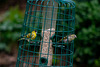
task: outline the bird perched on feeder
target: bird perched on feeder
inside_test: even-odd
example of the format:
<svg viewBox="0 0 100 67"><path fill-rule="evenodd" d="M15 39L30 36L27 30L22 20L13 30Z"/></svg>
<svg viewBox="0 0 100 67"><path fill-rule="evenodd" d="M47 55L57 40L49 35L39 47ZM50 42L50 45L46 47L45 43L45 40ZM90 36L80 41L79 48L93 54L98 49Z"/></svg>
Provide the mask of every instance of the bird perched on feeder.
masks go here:
<svg viewBox="0 0 100 67"><path fill-rule="evenodd" d="M74 34L72 34L67 36L66 36L58 41L58 44L60 42L64 42L65 43L69 42L69 43L76 38L78 37Z"/></svg>
<svg viewBox="0 0 100 67"><path fill-rule="evenodd" d="M24 37L18 40L27 40L29 43L29 40L34 40L36 38L37 34L37 32L35 31L31 31L33 32L26 34L28 35L22 36Z"/></svg>

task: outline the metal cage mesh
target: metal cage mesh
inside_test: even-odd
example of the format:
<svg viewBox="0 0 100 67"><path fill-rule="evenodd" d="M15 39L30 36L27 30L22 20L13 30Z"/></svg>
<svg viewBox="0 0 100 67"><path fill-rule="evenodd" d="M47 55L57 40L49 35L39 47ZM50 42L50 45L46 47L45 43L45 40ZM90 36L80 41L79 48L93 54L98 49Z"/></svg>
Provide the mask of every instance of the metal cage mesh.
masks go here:
<svg viewBox="0 0 100 67"><path fill-rule="evenodd" d="M37 31L37 35L35 39L34 40L30 40L29 38L29 41L25 40L21 40L19 43L18 57L17 58L16 67L73 67L73 60L74 44L74 40L69 43L70 42L64 43L63 41L59 43L57 42L64 37L74 33L75 27L74 29L75 23L75 3L73 1L69 0L27 0L25 15L24 20L23 27L22 31L21 36L22 37L27 34L33 31L33 30ZM43 52L43 46L44 46L46 50L48 52ZM49 29L49 32L45 32L45 31ZM48 37L49 35L49 38L45 39L45 37ZM46 44L45 46L42 44ZM51 29L54 28L54 30ZM26 36L25 39L27 39ZM51 50L51 54L50 52ZM41 62L40 60L41 58ZM53 45L50 45L51 44Z"/></svg>

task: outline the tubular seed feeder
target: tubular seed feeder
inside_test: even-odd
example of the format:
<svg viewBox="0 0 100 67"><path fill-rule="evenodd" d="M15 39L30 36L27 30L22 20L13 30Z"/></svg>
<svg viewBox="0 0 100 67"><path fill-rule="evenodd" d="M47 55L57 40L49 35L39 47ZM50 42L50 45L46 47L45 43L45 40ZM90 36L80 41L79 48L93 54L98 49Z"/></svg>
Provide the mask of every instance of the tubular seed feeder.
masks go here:
<svg viewBox="0 0 100 67"><path fill-rule="evenodd" d="M64 37L74 33L75 27L74 29L75 23L75 3L73 1L69 0L27 0L27 2L25 14L24 20L23 27L21 35L21 38L28 34L29 33L33 31L34 31L38 32L35 34L37 35L35 39L33 39L25 37L25 39L24 40L20 40L18 54L16 65L16 67L59 67L73 67L73 59L74 45L74 41L69 42L65 43L63 41L61 42L57 42L60 40L64 38ZM32 34L33 33L29 34L32 35ZM68 36L67 39L68 41Z"/></svg>

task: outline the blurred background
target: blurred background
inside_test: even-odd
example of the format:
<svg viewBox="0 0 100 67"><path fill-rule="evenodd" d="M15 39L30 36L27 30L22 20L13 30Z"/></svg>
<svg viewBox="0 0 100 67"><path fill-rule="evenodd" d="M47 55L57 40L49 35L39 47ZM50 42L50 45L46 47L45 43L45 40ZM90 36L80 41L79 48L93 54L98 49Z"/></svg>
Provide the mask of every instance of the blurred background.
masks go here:
<svg viewBox="0 0 100 67"><path fill-rule="evenodd" d="M74 63L74 67L100 67L100 36L100 0L76 0L76 30L75 32L78 38L76 39L75 40L75 44ZM20 36L22 27L22 22L23 24L25 10L26 4L26 0L0 0L0 31L0 67L15 67L16 61L18 50L18 43L17 41Z"/></svg>

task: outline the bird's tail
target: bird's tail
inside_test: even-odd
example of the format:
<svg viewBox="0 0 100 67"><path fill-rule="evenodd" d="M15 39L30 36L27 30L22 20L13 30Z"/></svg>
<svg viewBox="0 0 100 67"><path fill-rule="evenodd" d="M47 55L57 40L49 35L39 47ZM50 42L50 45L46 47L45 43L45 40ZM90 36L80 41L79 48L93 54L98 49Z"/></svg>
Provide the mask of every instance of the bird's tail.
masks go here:
<svg viewBox="0 0 100 67"><path fill-rule="evenodd" d="M57 41L58 43L62 41L62 39L59 39L61 40Z"/></svg>
<svg viewBox="0 0 100 67"><path fill-rule="evenodd" d="M25 38L22 38L17 41L24 40L25 40Z"/></svg>

